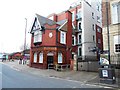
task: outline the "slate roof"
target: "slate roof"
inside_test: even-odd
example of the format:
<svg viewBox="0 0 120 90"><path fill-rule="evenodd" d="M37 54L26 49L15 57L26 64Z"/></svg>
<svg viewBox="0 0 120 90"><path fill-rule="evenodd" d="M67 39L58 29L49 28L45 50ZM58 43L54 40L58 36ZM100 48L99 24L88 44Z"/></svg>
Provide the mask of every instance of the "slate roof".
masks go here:
<svg viewBox="0 0 120 90"><path fill-rule="evenodd" d="M44 26L46 24L52 25L57 24L56 22L47 18L40 15L36 14L37 17L39 22L40 22L41 26Z"/></svg>
<svg viewBox="0 0 120 90"><path fill-rule="evenodd" d="M67 19L63 19L65 20L62 20L58 22L57 23L57 24L62 25L67 21Z"/></svg>

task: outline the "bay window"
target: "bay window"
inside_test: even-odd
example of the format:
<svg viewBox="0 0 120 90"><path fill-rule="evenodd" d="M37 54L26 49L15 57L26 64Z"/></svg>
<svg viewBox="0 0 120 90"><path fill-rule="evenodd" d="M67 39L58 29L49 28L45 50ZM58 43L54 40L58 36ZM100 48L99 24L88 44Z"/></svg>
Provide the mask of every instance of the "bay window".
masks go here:
<svg viewBox="0 0 120 90"><path fill-rule="evenodd" d="M34 43L38 42L42 42L42 31L38 30L34 32Z"/></svg>

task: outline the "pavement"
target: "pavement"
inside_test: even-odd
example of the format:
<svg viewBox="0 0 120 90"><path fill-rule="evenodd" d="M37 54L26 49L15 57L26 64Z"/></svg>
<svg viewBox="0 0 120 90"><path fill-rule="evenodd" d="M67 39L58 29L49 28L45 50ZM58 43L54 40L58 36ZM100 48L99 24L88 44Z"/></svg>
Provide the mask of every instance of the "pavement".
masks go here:
<svg viewBox="0 0 120 90"><path fill-rule="evenodd" d="M70 80L72 80L78 82L80 81L81 82L85 84L99 85L109 87L115 88L119 88L120 90L120 82L118 84L118 81L120 81L120 78L118 79L117 77L116 82L116 84L108 84L100 83L99 78L98 72L94 72L78 71L69 70L63 71L58 71L51 69L41 69L29 67L30 66L26 65L30 62L26 62L28 63L26 64L22 65L24 64L20 64L19 65L18 60L13 61L15 62L11 61L4 61L3 64L5 64L18 71L25 72L27 72L35 75L48 77L55 78Z"/></svg>

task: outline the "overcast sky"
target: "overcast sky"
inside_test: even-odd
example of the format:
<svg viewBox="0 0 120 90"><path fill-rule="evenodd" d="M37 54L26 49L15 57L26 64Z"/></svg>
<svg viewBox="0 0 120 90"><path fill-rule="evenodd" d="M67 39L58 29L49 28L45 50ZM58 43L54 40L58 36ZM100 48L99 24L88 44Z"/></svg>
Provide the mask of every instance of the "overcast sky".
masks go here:
<svg viewBox="0 0 120 90"><path fill-rule="evenodd" d="M32 20L31 18L37 13L43 16L47 16L52 13L58 13L68 9L71 3L72 3L79 0L1 0L0 3L0 52L4 52L9 53L13 52L20 51L20 47L24 44L24 40L25 24L26 23L25 18L27 18L27 32L29 32L30 26L30 22L31 24ZM30 35L31 34L27 33L27 43L30 43Z"/></svg>

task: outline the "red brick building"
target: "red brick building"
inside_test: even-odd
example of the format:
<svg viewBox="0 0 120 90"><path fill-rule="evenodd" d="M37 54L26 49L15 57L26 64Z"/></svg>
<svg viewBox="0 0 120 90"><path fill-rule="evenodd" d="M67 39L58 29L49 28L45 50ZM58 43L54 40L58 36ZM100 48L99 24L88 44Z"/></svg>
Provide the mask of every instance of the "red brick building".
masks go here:
<svg viewBox="0 0 120 90"><path fill-rule="evenodd" d="M31 38L31 42L30 59L30 65L33 67L44 68L48 68L48 64L54 64L52 65L59 64L70 64L71 53L72 41L71 42L72 38L72 21L71 17L72 15L70 11L66 11L62 13L54 17L54 21L47 18L41 16L37 14L36 15L34 19L34 22L31 31L32 36Z"/></svg>

